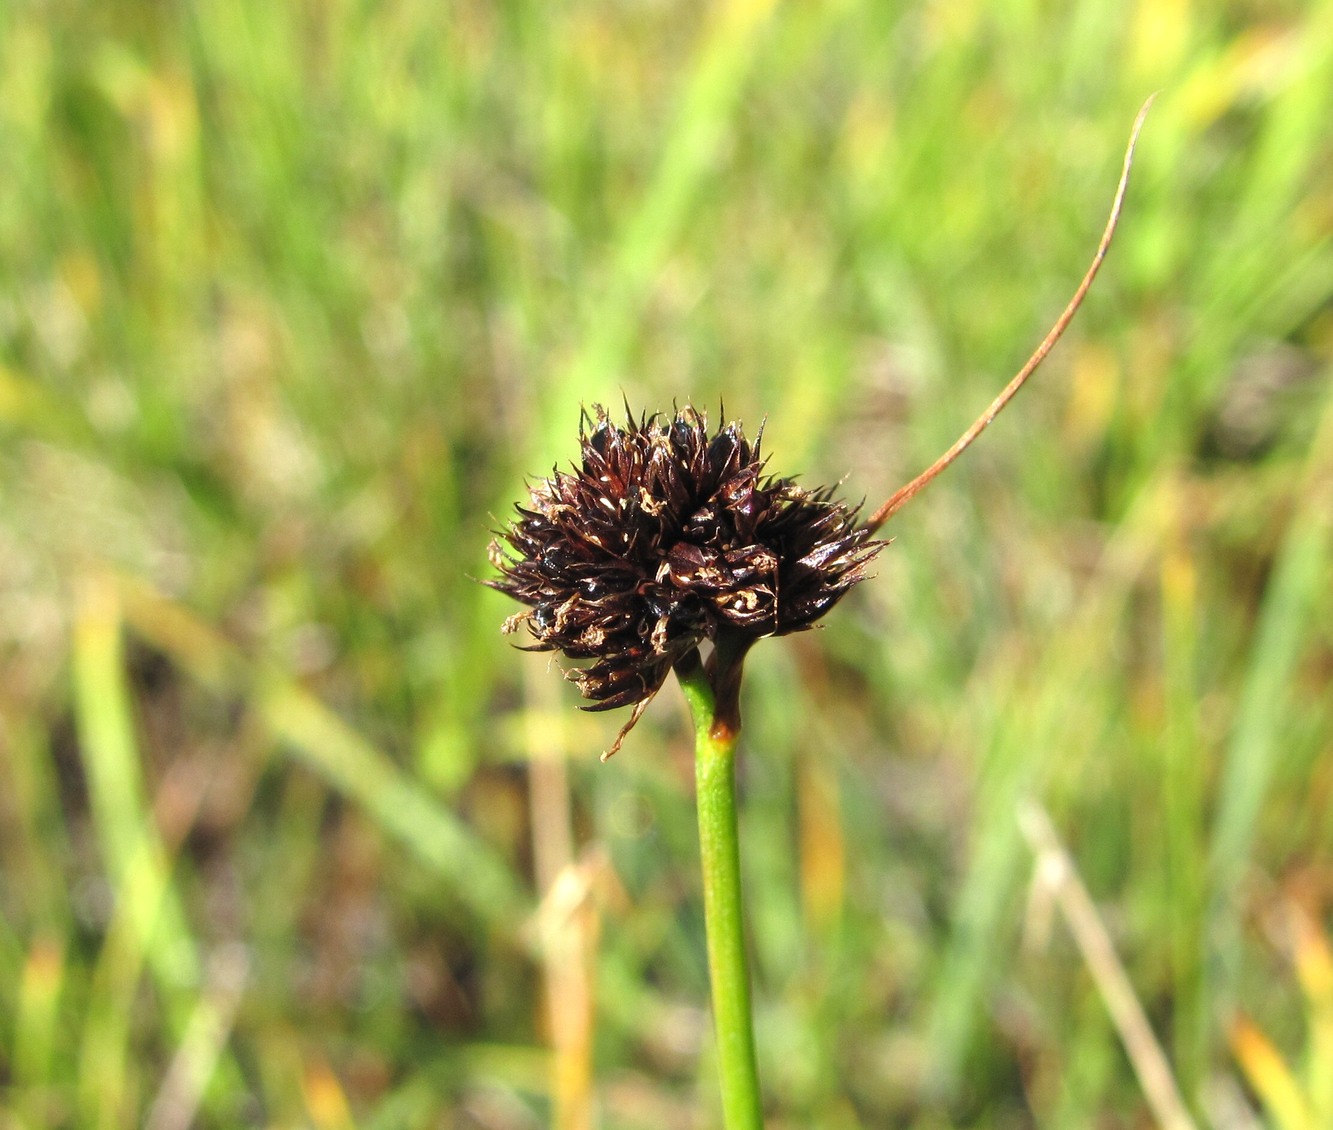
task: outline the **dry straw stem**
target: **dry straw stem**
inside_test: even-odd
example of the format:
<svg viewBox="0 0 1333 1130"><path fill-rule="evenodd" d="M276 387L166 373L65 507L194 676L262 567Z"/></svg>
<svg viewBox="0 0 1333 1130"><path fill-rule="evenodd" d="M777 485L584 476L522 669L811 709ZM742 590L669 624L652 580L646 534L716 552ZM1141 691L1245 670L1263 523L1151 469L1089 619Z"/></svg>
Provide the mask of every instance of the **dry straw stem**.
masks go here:
<svg viewBox="0 0 1333 1130"><path fill-rule="evenodd" d="M1106 226L1088 270L1065 309L1032 355L985 411L960 437L955 443L924 471L889 497L867 520L866 529L873 533L956 459L993 421L1045 359L1075 316L1099 271L1117 227L1128 183L1137 141L1147 115L1158 94L1154 93L1144 102L1135 119L1123 161L1122 171Z"/></svg>
<svg viewBox="0 0 1333 1130"><path fill-rule="evenodd" d="M1086 887L1082 884L1072 860L1059 841L1046 810L1030 800L1019 807L1018 823L1037 860L1036 881L1045 885L1056 902L1105 1003L1158 1125L1165 1130L1196 1130L1196 1124L1185 1107L1167 1059L1154 1034Z"/></svg>
<svg viewBox="0 0 1333 1130"><path fill-rule="evenodd" d="M208 962L205 990L190 1017L182 1038L146 1119L145 1130L186 1130L195 1123L204 1094L229 1039L249 976L249 960L243 945L238 943L223 946Z"/></svg>
<svg viewBox="0 0 1333 1130"><path fill-rule="evenodd" d="M524 733L529 765L529 803L534 877L543 901L527 927L541 964L548 1039L551 1047L552 1130L590 1130L593 1125L593 1059L594 1009L593 994L600 915L593 887L608 863L600 857L576 863L564 722L559 711L554 681L533 676L535 667L546 666L534 655L523 666L523 685L526 704Z"/></svg>

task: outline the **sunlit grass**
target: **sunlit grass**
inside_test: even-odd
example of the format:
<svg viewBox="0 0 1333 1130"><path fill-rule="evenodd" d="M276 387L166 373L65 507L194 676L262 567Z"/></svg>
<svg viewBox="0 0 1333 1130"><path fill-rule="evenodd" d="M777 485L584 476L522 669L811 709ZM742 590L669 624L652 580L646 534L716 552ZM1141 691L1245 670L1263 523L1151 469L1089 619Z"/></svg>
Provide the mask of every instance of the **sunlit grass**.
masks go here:
<svg viewBox="0 0 1333 1130"><path fill-rule="evenodd" d="M742 837L761 1062L775 1127L1136 1125L1145 1103L1081 960L1057 932L1044 950L1020 945L1031 864L1015 819L1024 797L1041 799L1081 871L1195 1118L1279 1079L1231 1056L1232 1017L1243 1015L1302 1086L1324 1087L1302 1063L1301 990L1273 970L1262 923L1290 896L1329 917L1333 618L1330 578L1333 7L950 4L897 11L882 5L270 5L242 3L0 6L0 960L0 1126L170 1126L197 1099L202 1125L537 1126L572 1118L586 1041L552 1021L544 992L591 1010L592 1104L606 1127L710 1126L715 1114L688 737L682 702L665 692L611 765L596 763L619 722L576 712L574 691L498 636L505 601L480 586L490 529L522 494L522 476L573 458L580 404L718 407L764 431L774 470L878 502L953 439L1022 360L1066 299L1096 241L1134 109L1159 87L1116 246L1072 333L1003 420L900 518L878 571L818 632L756 650L744 707ZM584 955L596 977L558 981L556 953ZM217 970L245 969L234 1007ZM568 780L530 766L554 750Z"/></svg>

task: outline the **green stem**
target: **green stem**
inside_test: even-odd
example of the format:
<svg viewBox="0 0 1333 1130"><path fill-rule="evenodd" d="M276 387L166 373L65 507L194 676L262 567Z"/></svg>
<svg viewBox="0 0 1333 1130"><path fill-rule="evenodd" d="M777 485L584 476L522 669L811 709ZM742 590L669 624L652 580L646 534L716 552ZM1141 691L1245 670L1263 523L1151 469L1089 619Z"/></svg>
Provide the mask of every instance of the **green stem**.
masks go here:
<svg viewBox="0 0 1333 1130"><path fill-rule="evenodd" d="M739 717L735 701L743 650L720 646L714 654L711 679L694 651L677 665L677 674L692 711L696 733L696 784L708 954L725 1130L762 1130L761 1101L753 1033L748 966L744 942L734 766L734 756L739 734Z"/></svg>

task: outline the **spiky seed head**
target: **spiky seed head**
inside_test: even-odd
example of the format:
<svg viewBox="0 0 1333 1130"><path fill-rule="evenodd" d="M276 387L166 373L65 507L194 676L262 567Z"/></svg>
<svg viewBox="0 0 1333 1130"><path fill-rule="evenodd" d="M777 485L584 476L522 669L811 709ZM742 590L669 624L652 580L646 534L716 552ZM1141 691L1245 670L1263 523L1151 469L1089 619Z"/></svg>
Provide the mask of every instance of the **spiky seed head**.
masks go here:
<svg viewBox="0 0 1333 1130"><path fill-rule="evenodd" d="M528 607L504 623L506 633L525 625L536 641L532 648L592 662L569 673L594 711L632 705L636 708L617 745L665 680L674 663L704 641L726 633L743 642L808 629L866 575L867 565L883 546L856 522L857 510L832 499L832 489L805 490L791 479L765 475L759 437L751 446L738 423L726 424L710 437L705 416L688 405L672 415L645 416L618 426L599 405L590 419L585 412L580 427L581 465L532 484L529 503L490 546L490 558L502 577L486 582Z"/></svg>

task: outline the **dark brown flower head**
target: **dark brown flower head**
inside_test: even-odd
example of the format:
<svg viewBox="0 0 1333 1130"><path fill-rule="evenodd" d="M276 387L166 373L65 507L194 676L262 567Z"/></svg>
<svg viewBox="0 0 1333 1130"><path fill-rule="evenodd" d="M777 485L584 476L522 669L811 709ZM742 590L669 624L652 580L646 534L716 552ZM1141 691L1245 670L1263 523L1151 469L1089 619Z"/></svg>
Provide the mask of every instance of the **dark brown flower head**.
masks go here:
<svg viewBox="0 0 1333 1130"><path fill-rule="evenodd" d="M739 644L809 628L866 574L866 566L883 545L855 523L857 511L833 500L831 489L805 490L791 479L765 476L759 438L752 447L736 422L722 427L710 438L704 417L688 406L671 417L651 416L618 427L599 406L580 428L581 466L572 472L559 471L530 487L531 503L491 547L491 560L504 576L488 583L529 607L505 622L506 633L526 623L540 650L559 650L572 659L593 661L570 674L595 711L634 704L631 726L677 662L703 641L726 635Z"/></svg>

